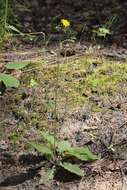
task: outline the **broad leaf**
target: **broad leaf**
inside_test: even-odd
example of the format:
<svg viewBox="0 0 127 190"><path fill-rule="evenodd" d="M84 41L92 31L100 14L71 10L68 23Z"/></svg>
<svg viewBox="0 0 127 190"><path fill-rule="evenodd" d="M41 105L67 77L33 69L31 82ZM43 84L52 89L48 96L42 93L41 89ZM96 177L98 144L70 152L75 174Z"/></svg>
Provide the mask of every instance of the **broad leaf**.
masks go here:
<svg viewBox="0 0 127 190"><path fill-rule="evenodd" d="M71 146L69 142L67 141L61 141L57 143L58 152L60 153L64 153L63 152L71 150Z"/></svg>
<svg viewBox="0 0 127 190"><path fill-rule="evenodd" d="M48 170L45 175L41 176L41 178L39 182L39 184L44 184L52 180L53 180L54 176L55 169L53 166L53 168Z"/></svg>
<svg viewBox="0 0 127 190"><path fill-rule="evenodd" d="M98 157L91 152L88 148L88 147L83 148L85 147L75 147L71 149L68 153L68 154L77 158L80 160L85 161L93 161L98 159Z"/></svg>
<svg viewBox="0 0 127 190"><path fill-rule="evenodd" d="M43 155L52 156L53 153L51 149L48 147L38 143L30 142L29 144L39 152Z"/></svg>
<svg viewBox="0 0 127 190"><path fill-rule="evenodd" d="M44 139L45 140L51 145L54 147L54 144L56 146L57 145L57 141L55 137L52 135L51 135L47 132L41 132L42 135Z"/></svg>
<svg viewBox="0 0 127 190"><path fill-rule="evenodd" d="M77 164L73 164L65 162L64 163L60 163L60 166L64 168L64 169L69 171L70 172L82 177L83 175L84 177L84 174L82 170L81 170Z"/></svg>
<svg viewBox="0 0 127 190"><path fill-rule="evenodd" d="M0 81L4 81L2 82L4 83L6 87L18 87L20 83L19 80L14 77L7 74L1 73L0 74Z"/></svg>
<svg viewBox="0 0 127 190"><path fill-rule="evenodd" d="M12 62L14 63L9 63L6 65L4 66L8 69L17 69L15 70L21 69L25 67L30 63L28 62Z"/></svg>

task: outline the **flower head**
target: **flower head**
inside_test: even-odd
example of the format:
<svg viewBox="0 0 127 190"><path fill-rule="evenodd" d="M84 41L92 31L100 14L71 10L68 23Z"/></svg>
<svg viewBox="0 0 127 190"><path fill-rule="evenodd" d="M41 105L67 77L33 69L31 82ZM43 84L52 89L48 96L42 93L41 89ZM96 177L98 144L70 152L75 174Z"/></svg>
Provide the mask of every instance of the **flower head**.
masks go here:
<svg viewBox="0 0 127 190"><path fill-rule="evenodd" d="M61 23L64 28L68 28L70 25L70 21L66 19L61 19Z"/></svg>

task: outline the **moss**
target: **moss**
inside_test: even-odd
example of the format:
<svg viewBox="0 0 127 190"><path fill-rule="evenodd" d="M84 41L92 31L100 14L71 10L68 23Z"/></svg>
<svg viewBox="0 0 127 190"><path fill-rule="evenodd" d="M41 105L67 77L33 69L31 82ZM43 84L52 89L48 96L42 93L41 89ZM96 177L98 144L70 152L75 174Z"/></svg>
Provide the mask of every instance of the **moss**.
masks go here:
<svg viewBox="0 0 127 190"><path fill-rule="evenodd" d="M10 136L10 140L15 143L21 139L26 135L26 137L30 129L35 129L43 130L44 128L53 130L56 126L56 119L53 125L54 116L57 116L58 120L66 115L70 112L75 110L80 107L90 104L93 112L98 112L105 111L103 107L99 107L96 102L92 102L90 99L91 96L101 97L99 99L108 98L117 94L127 94L127 63L125 62L120 64L119 62L111 60L99 58L99 57L95 58L88 56L84 56L76 60L65 62L59 65L59 69L57 64L52 65L48 65L44 60L38 60L29 65L26 69L23 77L21 85L19 90L13 91L12 98L5 100L9 103L5 103L6 107L7 113L13 113L12 118L18 121L17 127L14 131ZM3 123L0 130L0 136L6 133L3 131L9 126L5 123L3 129ZM36 86L31 88L30 83L31 79L33 79L39 84ZM21 133L17 136L17 130ZM57 73L58 69L60 71Z"/></svg>
<svg viewBox="0 0 127 190"><path fill-rule="evenodd" d="M94 112L102 112L104 108L97 106L99 105L93 104L92 103L91 110Z"/></svg>
<svg viewBox="0 0 127 190"><path fill-rule="evenodd" d="M93 112L100 112L104 108L101 108L97 105L91 102L90 101L89 97L94 95L104 97L112 96L118 93L123 93L127 92L127 89L124 88L127 83L127 64L123 63L119 64L119 62L113 61L106 59L95 58L87 56L86 58L85 56L73 61L64 62L64 64L60 64L58 69L58 64L49 65L42 60L33 62L26 70L19 93L17 92L14 98L13 113L18 120L20 117L20 123L26 123L22 132L23 134L32 127L41 129L45 128L49 128L50 123L56 114L58 118L62 117L67 113L75 110L79 107L90 104ZM32 79L36 80L38 84L36 87L30 87L30 80ZM22 89L21 91L22 86L26 89L25 94L28 90L28 92L23 100L22 98ZM30 74L26 71L30 69ZM59 68L59 72L57 79L57 73ZM54 113L56 109L57 114Z"/></svg>
<svg viewBox="0 0 127 190"><path fill-rule="evenodd" d="M81 106L88 102L88 98L86 94L90 94L95 93L99 95L104 95L104 96L108 94L110 96L114 94L119 93L121 86L120 87L121 82L127 82L127 66L125 63L121 64L118 62L100 58L99 57L95 58L89 56L85 56L73 61L64 62L64 64L60 64L48 65L45 61L41 61L32 65L33 72L30 77L29 75L27 79L28 82L32 78L36 79L39 85L38 88L40 88L41 93L35 95L35 100L37 97L41 105L42 101L46 104L46 112L54 112L55 106L55 102L57 102L57 108L60 112L66 108L69 112L77 107ZM59 70L58 79L57 76L57 71ZM56 96L57 93L57 98Z"/></svg>
<svg viewBox="0 0 127 190"><path fill-rule="evenodd" d="M120 83L122 82L126 82L127 80L127 66L124 62L124 64L120 64L113 62L104 62L102 66L96 69L95 69L94 73L87 77L85 81L85 86L86 88L91 90L91 91L96 89L99 94L114 94L119 93L121 92L121 88Z"/></svg>

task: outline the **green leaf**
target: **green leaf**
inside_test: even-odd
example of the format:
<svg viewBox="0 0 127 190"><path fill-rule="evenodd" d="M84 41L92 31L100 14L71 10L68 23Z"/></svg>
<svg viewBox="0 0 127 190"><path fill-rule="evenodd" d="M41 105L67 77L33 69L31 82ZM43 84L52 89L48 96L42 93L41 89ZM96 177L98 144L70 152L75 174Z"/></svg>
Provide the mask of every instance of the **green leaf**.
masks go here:
<svg viewBox="0 0 127 190"><path fill-rule="evenodd" d="M47 132L41 132L42 135L45 140L52 146L56 145L55 146L57 145L57 139L52 135L51 135Z"/></svg>
<svg viewBox="0 0 127 190"><path fill-rule="evenodd" d="M52 156L53 154L52 150L48 147L38 143L30 142L29 144L39 152L43 155L47 155Z"/></svg>
<svg viewBox="0 0 127 190"><path fill-rule="evenodd" d="M71 150L71 146L69 142L67 141L61 141L57 143L58 152L60 153L64 153L63 152Z"/></svg>
<svg viewBox="0 0 127 190"><path fill-rule="evenodd" d="M8 29L18 33L22 35L23 35L23 33L17 29L17 28L12 25L7 24L6 27Z"/></svg>
<svg viewBox="0 0 127 190"><path fill-rule="evenodd" d="M75 147L71 149L68 153L68 154L77 158L80 160L85 161L93 161L98 159L98 157L91 152L88 148L88 147L83 148L85 147Z"/></svg>
<svg viewBox="0 0 127 190"><path fill-rule="evenodd" d="M7 74L1 73L0 74L0 81L4 81L2 82L4 83L6 87L18 87L20 83L19 80L14 77Z"/></svg>
<svg viewBox="0 0 127 190"><path fill-rule="evenodd" d="M30 86L33 87L38 85L38 83L33 79L31 79L30 82Z"/></svg>
<svg viewBox="0 0 127 190"><path fill-rule="evenodd" d="M83 175L84 177L84 174L77 164L73 164L65 162L64 163L60 163L60 166L64 168L64 169L69 171L70 172L82 177Z"/></svg>
<svg viewBox="0 0 127 190"><path fill-rule="evenodd" d="M103 34L107 35L105 34L110 34L110 30L104 27L100 27L99 29L99 33L105 35Z"/></svg>
<svg viewBox="0 0 127 190"><path fill-rule="evenodd" d="M55 168L54 167L51 169L47 170L46 174L43 176L41 176L41 178L39 182L39 184L44 184L52 180L53 180L54 176Z"/></svg>
<svg viewBox="0 0 127 190"><path fill-rule="evenodd" d="M28 62L12 62L14 63L9 63L6 65L4 66L8 69L17 69L15 70L21 69L25 67L30 63Z"/></svg>
<svg viewBox="0 0 127 190"><path fill-rule="evenodd" d="M100 27L100 28L97 29L99 30L93 30L93 32L97 34L99 36L101 36L105 38L107 35L111 34L111 33L109 29L104 27Z"/></svg>

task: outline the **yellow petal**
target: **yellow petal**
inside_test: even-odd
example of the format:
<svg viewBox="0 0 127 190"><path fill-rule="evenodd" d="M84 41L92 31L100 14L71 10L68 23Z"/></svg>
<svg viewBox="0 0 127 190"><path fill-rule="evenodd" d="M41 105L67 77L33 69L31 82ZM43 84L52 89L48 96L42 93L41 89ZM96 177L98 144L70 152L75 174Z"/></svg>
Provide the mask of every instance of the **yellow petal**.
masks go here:
<svg viewBox="0 0 127 190"><path fill-rule="evenodd" d="M66 28L70 26L70 21L66 19L61 19L61 24L64 25L62 26Z"/></svg>

